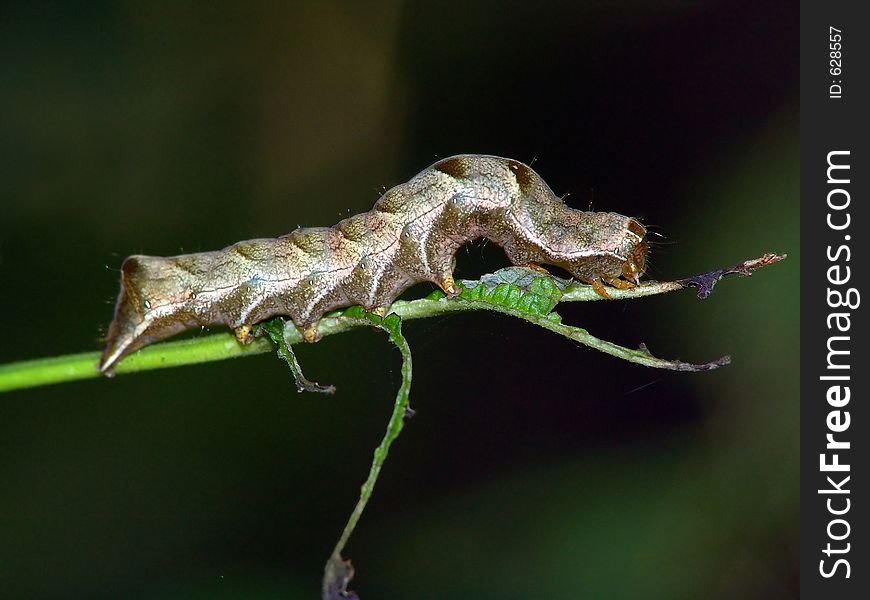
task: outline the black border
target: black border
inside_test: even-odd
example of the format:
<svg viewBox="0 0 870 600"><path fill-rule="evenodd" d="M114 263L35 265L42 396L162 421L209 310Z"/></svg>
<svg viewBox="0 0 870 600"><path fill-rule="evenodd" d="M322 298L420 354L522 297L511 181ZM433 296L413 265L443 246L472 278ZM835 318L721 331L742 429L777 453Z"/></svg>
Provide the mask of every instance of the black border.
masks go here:
<svg viewBox="0 0 870 600"><path fill-rule="evenodd" d="M851 401L842 409L850 412L850 427L837 437L851 442L851 448L841 454L840 461L850 463L850 511L844 516L850 523L849 552L843 555L850 563L850 577L846 580L842 564L833 578L822 578L819 569L821 558L833 564L821 551L828 542L826 527L831 517L825 504L827 497L817 491L826 485L825 474L820 472L819 454L825 452L826 416L831 409L825 395L830 383L819 379L826 373L828 336L827 315L834 311L826 303L828 267L827 246L837 247L850 234L851 260L847 263L851 268L851 282L843 286L864 291L868 265L864 237L867 233L867 128L864 124L870 115L867 81L870 71L867 50L870 22L860 14L861 1L801 1L801 330L801 597L809 600L867 598L870 536L866 529L867 497L865 493L868 455L867 387L870 365L860 347L867 343L865 305L870 296L861 298L862 305L852 311L849 348ZM828 191L834 187L827 183L827 153L836 150L850 150L851 180L849 184L851 224L848 231L834 231L826 225ZM829 87L834 79L829 71L829 26L843 30L843 51L842 98L829 99Z"/></svg>

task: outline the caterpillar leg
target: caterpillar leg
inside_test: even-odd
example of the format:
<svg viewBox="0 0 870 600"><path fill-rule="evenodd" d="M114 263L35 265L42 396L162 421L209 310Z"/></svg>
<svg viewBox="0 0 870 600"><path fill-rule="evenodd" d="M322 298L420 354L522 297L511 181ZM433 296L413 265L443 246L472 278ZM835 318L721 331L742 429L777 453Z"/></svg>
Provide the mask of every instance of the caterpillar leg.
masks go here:
<svg viewBox="0 0 870 600"><path fill-rule="evenodd" d="M528 267L536 271L549 275L551 275L551 273L545 268L539 264L538 263L530 262L528 265Z"/></svg>
<svg viewBox="0 0 870 600"><path fill-rule="evenodd" d="M606 283L611 286L618 289L630 289L636 287L638 284L634 282L618 278L614 278L612 279L606 280Z"/></svg>
<svg viewBox="0 0 870 600"><path fill-rule="evenodd" d="M322 336L319 334L318 327L319 321L305 327L301 330L302 336L304 340L309 343L314 343L320 340Z"/></svg>
<svg viewBox="0 0 870 600"><path fill-rule="evenodd" d="M250 344L254 339L253 328L250 324L246 324L235 328L233 331L235 336L239 343L244 344Z"/></svg>
<svg viewBox="0 0 870 600"><path fill-rule="evenodd" d="M592 286L595 292L600 296L606 299L611 299L611 297L607 291L600 277L591 278L582 280L583 282L588 284Z"/></svg>
<svg viewBox="0 0 870 600"><path fill-rule="evenodd" d="M460 294L461 292L460 288L456 284L454 278L452 277L452 273L447 273L438 277L436 283L444 292L449 297L454 297Z"/></svg>

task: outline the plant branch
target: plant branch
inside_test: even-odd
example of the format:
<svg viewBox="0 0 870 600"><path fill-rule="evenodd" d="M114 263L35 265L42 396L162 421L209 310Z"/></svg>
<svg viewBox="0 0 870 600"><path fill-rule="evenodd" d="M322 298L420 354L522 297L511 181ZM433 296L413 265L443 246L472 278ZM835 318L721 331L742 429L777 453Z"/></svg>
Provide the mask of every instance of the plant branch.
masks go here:
<svg viewBox="0 0 870 600"><path fill-rule="evenodd" d="M490 310L520 318L617 357L648 366L681 370L698 370L723 365L722 360L696 365L653 358L645 348L631 350L597 338L582 329L562 324L557 314L549 312L557 303L571 301L596 301L602 299L590 286L545 275L524 268L512 267L484 277L478 282L463 282L465 289L458 298L445 298L441 292L435 292L426 298L412 301L395 301L390 310L404 321L472 310ZM248 345L239 344L230 333L220 333L184 340L167 342L147 347L125 358L115 369L117 375L220 360L274 351L274 346L265 338L258 338ZM91 352L11 363L0 366L0 392L101 376L96 367L100 352ZM768 253L761 257L745 261L735 266L676 281L664 282L645 282L634 288L608 290L613 300L632 299L671 292L688 287L699 287L699 297L705 298L719 279L730 274L749 275L756 269L782 260L786 256ZM361 320L344 316L342 310L321 319L317 332L323 337L362 327ZM302 342L302 337L295 327L287 327L284 336L288 345ZM548 311L541 310L548 301L551 305Z"/></svg>

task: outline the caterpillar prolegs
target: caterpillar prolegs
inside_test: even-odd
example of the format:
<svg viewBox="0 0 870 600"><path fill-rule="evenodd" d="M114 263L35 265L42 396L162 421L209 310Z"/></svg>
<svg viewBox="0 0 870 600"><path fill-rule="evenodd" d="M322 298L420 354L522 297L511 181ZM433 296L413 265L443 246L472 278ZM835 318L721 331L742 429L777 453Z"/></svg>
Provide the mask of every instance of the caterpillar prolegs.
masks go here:
<svg viewBox="0 0 870 600"><path fill-rule="evenodd" d="M121 266L121 288L98 369L107 373L124 356L148 344L199 326L228 325L242 342L250 340L252 325L275 316L289 316L308 341L316 341L318 320L331 309L358 304L369 310L385 310L401 292L417 282L433 282L451 297L459 292L452 276L457 248L476 238L486 238L501 246L515 265L551 264L565 269L577 280L591 284L600 295L609 297L604 284L621 288L636 285L645 268L648 245L645 228L638 220L614 213L581 211L569 208L529 166L511 159L482 155L458 155L436 162L405 183L386 191L369 212L352 216L329 228L303 228L277 238L242 241L219 251L162 257L136 255L128 257Z"/></svg>

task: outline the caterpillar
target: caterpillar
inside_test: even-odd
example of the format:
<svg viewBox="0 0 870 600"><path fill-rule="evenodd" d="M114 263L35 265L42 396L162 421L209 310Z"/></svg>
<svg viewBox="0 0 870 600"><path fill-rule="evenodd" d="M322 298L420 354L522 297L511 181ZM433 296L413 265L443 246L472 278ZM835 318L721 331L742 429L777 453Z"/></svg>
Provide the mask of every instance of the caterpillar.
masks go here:
<svg viewBox="0 0 870 600"><path fill-rule="evenodd" d="M466 154L441 159L409 180L386 191L370 211L347 218L332 227L302 228L277 238L241 241L218 251L163 257L136 255L125 258L121 267L121 287L98 368L108 375L121 358L142 347L189 329L216 324L231 327L240 343L253 340L253 325L277 315L290 317L308 342L318 341L317 325L324 313L351 304L384 313L400 293L418 282L433 282L451 297L461 293L452 276L456 250L473 239L486 238L502 247L512 264L537 267L542 264L560 266L578 280L592 285L601 296L609 297L605 284L617 288L636 286L645 269L648 246L646 229L637 219L610 212L581 211L568 207L528 165L502 157Z"/></svg>

